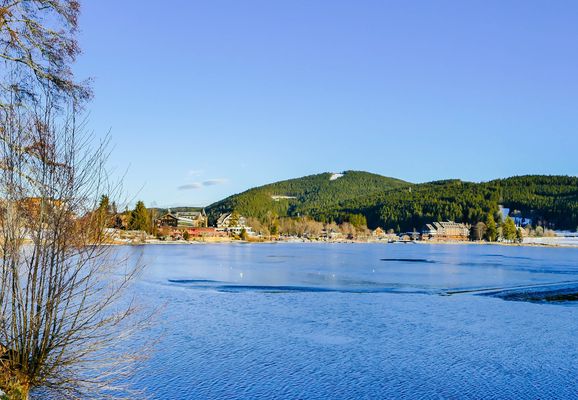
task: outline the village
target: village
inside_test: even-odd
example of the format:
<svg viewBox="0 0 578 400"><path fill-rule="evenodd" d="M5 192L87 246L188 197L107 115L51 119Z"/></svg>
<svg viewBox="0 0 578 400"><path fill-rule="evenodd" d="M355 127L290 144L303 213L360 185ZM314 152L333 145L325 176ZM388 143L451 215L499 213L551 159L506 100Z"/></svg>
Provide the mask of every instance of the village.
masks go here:
<svg viewBox="0 0 578 400"><path fill-rule="evenodd" d="M100 204L96 210L78 219L78 223L85 224L93 217L102 221L108 244L180 243L259 242L338 242L423 243L476 243L493 242L544 245L556 245L560 239L569 235L539 226L533 227L531 219L525 218L517 212L501 207L496 217L497 223L492 219L487 223L481 222L470 224L447 220L427 223L419 230L404 231L377 227L369 230L364 216L360 214L352 214L340 223L333 222L323 223L307 216L289 217L276 217L271 221L265 222L253 217L247 217L235 211L209 215L204 208L193 208L183 207L174 212L169 209L147 209L140 200L134 209L118 213L114 202L110 204L107 197L103 196ZM29 198L23 203L29 215L37 215L40 211L40 200L36 198ZM62 208L62 203L57 201L48 206Z"/></svg>
<svg viewBox="0 0 578 400"><path fill-rule="evenodd" d="M209 224L209 218L203 209L198 211L186 211L168 212L153 220L152 224L153 230L149 233L139 230L108 228L108 233L116 243L153 243L220 242L241 241L254 242L275 241L298 242L375 242L398 243L425 242L469 242L476 239L480 241L482 237L476 238L476 228L468 224L449 221L440 221L425 225L421 231L397 232L380 228L370 229L364 226L354 226L348 223L338 225L334 223L324 224L306 218L296 219L286 219L282 228L275 231L268 230L256 219L246 217L235 212L221 213L213 224ZM291 223L291 228L286 226Z"/></svg>

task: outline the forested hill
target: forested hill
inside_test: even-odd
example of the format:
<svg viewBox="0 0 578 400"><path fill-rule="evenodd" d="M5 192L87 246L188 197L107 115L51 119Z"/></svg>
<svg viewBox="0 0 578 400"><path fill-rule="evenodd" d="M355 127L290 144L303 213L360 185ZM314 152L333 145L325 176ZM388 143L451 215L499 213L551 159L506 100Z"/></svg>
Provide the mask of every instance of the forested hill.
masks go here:
<svg viewBox="0 0 578 400"><path fill-rule="evenodd" d="M499 219L499 205L510 209L510 214L532 219L534 225L538 224L550 228L575 230L578 225L578 178L563 176L520 176L481 183L475 183L452 180L434 182L415 185L408 189L388 193L383 198L377 199L371 206L359 209L355 201L344 205L344 210L357 210L366 215L369 225L376 225L394 229L409 230L415 228L419 229L425 224L433 221L450 220L469 223L486 222L489 214ZM371 203L368 199L364 199L363 203Z"/></svg>
<svg viewBox="0 0 578 400"><path fill-rule="evenodd" d="M342 208L342 204L355 201L369 196L378 198L388 191L410 186L408 182L371 173L355 171L347 171L341 174L323 173L274 183L251 189L242 193L231 196L208 207L207 212L212 221L222 212L236 211L245 216L262 219L273 214L278 217L293 216L313 216L318 219L322 218L327 213L331 214Z"/></svg>
<svg viewBox="0 0 578 400"><path fill-rule="evenodd" d="M331 180L333 174L327 173L279 182L252 189L209 206L207 210L212 217L222 212L234 210L245 216L271 220L271 216L280 217L308 216L323 222L328 221L343 222L356 213L366 216L368 226L407 231L421 228L426 223L443 220L472 223L485 222L490 214L498 217L499 205L510 208L511 212L532 219L534 223L552 228L575 230L578 226L578 177L560 176L521 176L480 183L465 182L458 180L439 181L421 184L415 184L364 172L348 171L341 177ZM291 196L296 198L275 200L272 196Z"/></svg>

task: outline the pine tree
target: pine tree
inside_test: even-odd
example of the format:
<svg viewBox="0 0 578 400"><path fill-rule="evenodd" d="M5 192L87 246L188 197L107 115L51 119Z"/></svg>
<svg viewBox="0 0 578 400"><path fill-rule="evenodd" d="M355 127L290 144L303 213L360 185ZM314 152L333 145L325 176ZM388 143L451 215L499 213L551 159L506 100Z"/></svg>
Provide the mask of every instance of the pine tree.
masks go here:
<svg viewBox="0 0 578 400"><path fill-rule="evenodd" d="M106 195L102 195L101 198L98 208L96 212L98 217L97 222L100 228L105 228L109 227L109 224L110 220L108 215L109 205L109 197Z"/></svg>
<svg viewBox="0 0 578 400"><path fill-rule="evenodd" d="M356 228L362 228L367 226L367 221L365 216L361 214L350 214L348 218L350 223Z"/></svg>
<svg viewBox="0 0 578 400"><path fill-rule="evenodd" d="M516 239L516 235L517 229L514 222L512 218L508 217L507 218L504 223L502 229L503 238L507 241L511 242L515 240Z"/></svg>
<svg viewBox="0 0 578 400"><path fill-rule="evenodd" d="M492 214L490 213L487 218L486 229L486 240L492 242L496 241L497 237L497 227L496 223Z"/></svg>
<svg viewBox="0 0 578 400"><path fill-rule="evenodd" d="M130 219L129 226L131 230L141 230L147 232L151 231L150 230L149 215L147 209L142 201L137 201L135 208L131 213Z"/></svg>
<svg viewBox="0 0 578 400"><path fill-rule="evenodd" d="M102 195L101 198L99 205L99 210L100 210L105 213L108 213L109 207L109 202L110 204L109 197L106 195Z"/></svg>

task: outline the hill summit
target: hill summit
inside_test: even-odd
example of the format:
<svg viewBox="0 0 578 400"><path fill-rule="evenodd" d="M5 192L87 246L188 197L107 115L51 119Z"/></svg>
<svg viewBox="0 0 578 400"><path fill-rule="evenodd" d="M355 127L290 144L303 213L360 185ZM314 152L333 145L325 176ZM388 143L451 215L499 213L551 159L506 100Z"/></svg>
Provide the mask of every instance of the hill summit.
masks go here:
<svg viewBox="0 0 578 400"><path fill-rule="evenodd" d="M406 187L413 184L401 180L361 171L347 171L340 173L334 173L328 172L277 182L254 188L227 198L211 205L207 209L208 214L213 218L223 212L236 211L243 215L258 218L262 218L272 213L280 217L301 216L311 216L321 220L338 216L333 214L335 210L339 210L342 204L371 196L378 196L390 190Z"/></svg>

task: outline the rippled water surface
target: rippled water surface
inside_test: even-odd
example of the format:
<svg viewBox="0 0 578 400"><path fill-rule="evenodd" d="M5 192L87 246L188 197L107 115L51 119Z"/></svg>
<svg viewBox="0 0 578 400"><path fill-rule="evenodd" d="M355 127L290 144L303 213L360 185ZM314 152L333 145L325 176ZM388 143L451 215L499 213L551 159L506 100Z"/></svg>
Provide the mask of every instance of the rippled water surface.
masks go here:
<svg viewBox="0 0 578 400"><path fill-rule="evenodd" d="M370 399L397 398L546 399L578 397L578 308L573 300L578 299L578 249L533 248L472 245L294 244L229 244L225 245L166 245L123 248L127 253L142 253L148 267L135 288L149 306L163 305L151 335L161 336L155 351L133 383L156 399Z"/></svg>

